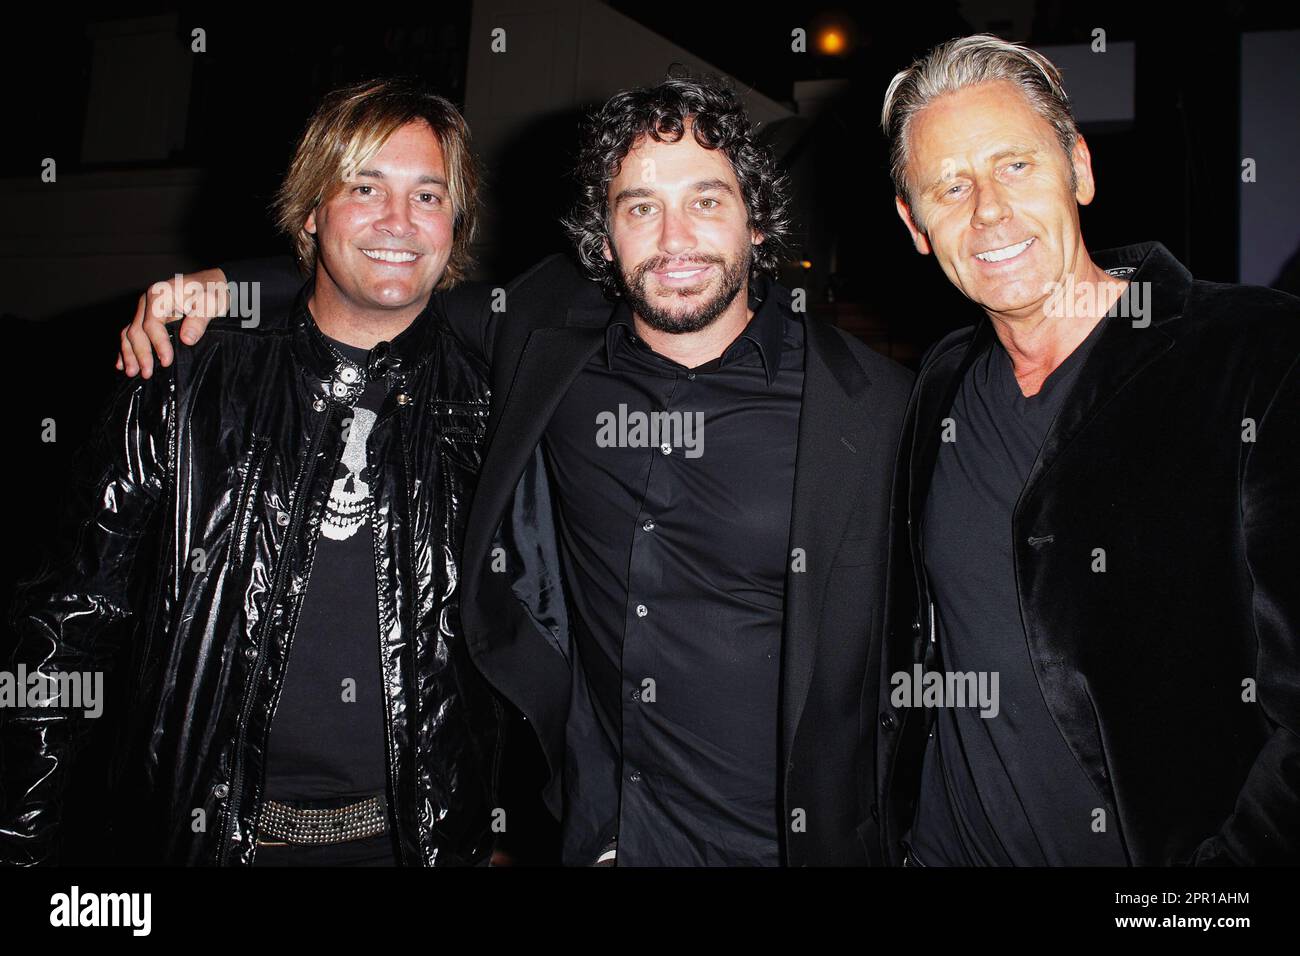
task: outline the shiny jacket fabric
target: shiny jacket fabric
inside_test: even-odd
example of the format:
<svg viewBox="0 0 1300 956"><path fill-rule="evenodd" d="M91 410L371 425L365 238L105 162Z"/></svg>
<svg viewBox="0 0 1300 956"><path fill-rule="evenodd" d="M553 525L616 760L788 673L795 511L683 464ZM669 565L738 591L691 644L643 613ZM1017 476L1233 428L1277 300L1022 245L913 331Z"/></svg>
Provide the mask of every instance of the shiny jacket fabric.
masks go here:
<svg viewBox="0 0 1300 956"><path fill-rule="evenodd" d="M174 864L252 864L267 744L327 499L358 390L343 387L340 361L307 313L305 287L290 311L247 330L235 319L217 320L194 348L176 343L176 361L147 380L130 380L113 401L70 511L74 526L54 565L20 587L12 618L17 663L43 672L101 670L110 659L123 622L134 617L131 738L139 751L129 760L146 801L130 839L148 842L141 855ZM469 661L461 634L457 555L479 466L490 396L484 367L460 348L447 329L439 294L400 336L371 350L366 377L384 376L389 390L369 436L379 617L377 656L384 686L390 820L398 859L409 866L477 863L488 853L503 725L502 706ZM79 710L48 707L10 710L4 717L4 805L0 823L0 862L41 863L54 855L70 759L89 726Z"/></svg>

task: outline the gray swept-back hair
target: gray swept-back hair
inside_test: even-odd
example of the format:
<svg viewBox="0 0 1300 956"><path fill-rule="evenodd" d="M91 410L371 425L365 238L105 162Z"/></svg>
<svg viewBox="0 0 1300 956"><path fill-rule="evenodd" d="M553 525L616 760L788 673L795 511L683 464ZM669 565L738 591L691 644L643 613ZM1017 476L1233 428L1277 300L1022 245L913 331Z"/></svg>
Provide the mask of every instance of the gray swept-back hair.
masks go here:
<svg viewBox="0 0 1300 956"><path fill-rule="evenodd" d="M1003 40L990 34L978 34L951 40L941 44L894 76L886 91L881 114L881 125L890 145L890 172L897 194L909 207L913 207L907 177L910 126L916 115L937 98L964 88L991 81L1010 81L1020 89L1031 107L1051 125L1067 158L1071 158L1078 131L1058 68L1042 54L1023 45ZM1072 190L1078 185L1072 162L1070 168Z"/></svg>

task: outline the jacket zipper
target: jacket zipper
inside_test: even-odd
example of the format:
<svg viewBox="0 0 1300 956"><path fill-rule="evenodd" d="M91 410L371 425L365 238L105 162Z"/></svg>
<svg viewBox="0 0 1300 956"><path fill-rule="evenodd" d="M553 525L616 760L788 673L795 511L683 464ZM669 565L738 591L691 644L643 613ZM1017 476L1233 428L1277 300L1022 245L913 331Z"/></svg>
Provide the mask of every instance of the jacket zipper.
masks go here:
<svg viewBox="0 0 1300 956"><path fill-rule="evenodd" d="M332 410L324 418L310 444L307 459L297 485L281 552L280 566L277 570L275 582L267 606L268 614L262 625L257 643L257 656L244 697L233 756L234 772L218 861L221 866L228 863L234 826L240 806L243 771L243 751L246 739L247 729L257 685L265 659L265 643L274 615L274 611L282 596L290 562L285 555L295 540L304 510L303 499L307 497L315 470L317 452L333 417Z"/></svg>
<svg viewBox="0 0 1300 956"><path fill-rule="evenodd" d="M406 852L400 831L400 794L395 772L397 744L393 732L390 705L385 687L383 708L385 731L385 774L389 799L388 816L399 865L405 865ZM406 449L402 424L401 405L393 415L395 438L401 451L401 466L403 473L403 482L409 484ZM372 496L369 505L372 562L378 559L379 542L376 537L378 528L375 501ZM386 647L382 621L377 620L380 678L386 685L384 668ZM367 442L367 459L369 452L369 439L375 437L380 422L376 420ZM375 586L377 590L382 586L379 574L379 566L375 564ZM412 676L418 689L419 680L418 673L413 672ZM390 380L388 389L390 396L393 391L393 384ZM403 569L399 567L395 572L400 575ZM417 846L422 842L417 834ZM397 384L397 390L401 391L402 385ZM394 602L394 612L399 612ZM377 608L380 607L377 593ZM411 569L416 566L412 560Z"/></svg>

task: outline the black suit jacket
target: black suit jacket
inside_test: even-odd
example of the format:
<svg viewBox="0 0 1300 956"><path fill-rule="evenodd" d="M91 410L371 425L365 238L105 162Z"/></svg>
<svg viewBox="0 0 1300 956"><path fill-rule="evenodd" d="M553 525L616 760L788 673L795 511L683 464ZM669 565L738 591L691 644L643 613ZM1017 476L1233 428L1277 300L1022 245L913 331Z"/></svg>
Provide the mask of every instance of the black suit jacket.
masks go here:
<svg viewBox="0 0 1300 956"><path fill-rule="evenodd" d="M1300 854L1300 442L1300 300L1272 290L1197 282L1160 244L1148 243L1094 255L1101 267L1137 266L1132 282L1149 283L1149 324L1118 316L1109 320L1050 430L1014 511L1012 534L1018 593L1029 651L1048 708L1135 864L1296 862ZM921 661L939 670L929 583L920 571L920 518L938 449L942 424L964 372L995 336L989 320L946 337L924 358L905 423L896 495L890 636L880 683ZM886 690L881 711L879 801L887 859L901 863L899 843L914 813L921 756L933 712L891 707Z"/></svg>
<svg viewBox="0 0 1300 956"><path fill-rule="evenodd" d="M886 546L892 466L912 375L845 334L819 321L806 320L806 364L790 536L791 568L787 573L781 690L783 857L788 864L860 864L879 860L878 834L869 810L874 773L873 755L879 651L884 617ZM570 638L539 441L562 395L602 342L613 305L562 256L545 260L505 291L505 307L464 330L482 329L482 349L492 362L493 390L489 443L465 539L462 610L473 656L487 677L515 703L535 728L552 773L546 795L553 812L565 812L567 862L595 859L598 830L583 815L590 789L614 786L617 769L600 750L585 693L570 680L578 663ZM789 291L774 285L769 288L789 308Z"/></svg>

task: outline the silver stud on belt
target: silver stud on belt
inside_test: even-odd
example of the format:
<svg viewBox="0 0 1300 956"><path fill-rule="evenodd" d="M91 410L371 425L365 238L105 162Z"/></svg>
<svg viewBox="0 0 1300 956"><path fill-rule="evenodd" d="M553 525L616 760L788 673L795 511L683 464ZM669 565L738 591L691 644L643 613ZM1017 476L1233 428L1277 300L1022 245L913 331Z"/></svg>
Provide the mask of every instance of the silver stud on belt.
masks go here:
<svg viewBox="0 0 1300 956"><path fill-rule="evenodd" d="M298 808L270 800L266 801L258 829L259 843L262 836L297 845L328 845L362 839L386 833L388 826L385 802L378 796L372 796L364 800L339 808L317 809Z"/></svg>

